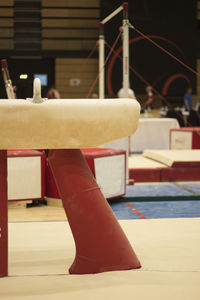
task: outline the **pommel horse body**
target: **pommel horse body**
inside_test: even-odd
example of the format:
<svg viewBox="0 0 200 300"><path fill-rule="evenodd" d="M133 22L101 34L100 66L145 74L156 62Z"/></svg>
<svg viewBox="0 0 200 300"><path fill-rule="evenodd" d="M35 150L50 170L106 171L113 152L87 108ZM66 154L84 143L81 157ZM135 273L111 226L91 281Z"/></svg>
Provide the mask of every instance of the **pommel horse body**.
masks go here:
<svg viewBox="0 0 200 300"><path fill-rule="evenodd" d="M74 261L69 269L70 274L86 274L99 272L140 268L140 263L127 238L97 184L80 150L82 148L88 148L95 147L132 134L136 130L140 112L140 106L136 100L132 99L69 99L41 101L37 96L37 101L21 100L0 100L0 227L0 277L8 276L8 229L7 206L7 149L48 149L48 161L55 179L72 232L75 241L76 253Z"/></svg>

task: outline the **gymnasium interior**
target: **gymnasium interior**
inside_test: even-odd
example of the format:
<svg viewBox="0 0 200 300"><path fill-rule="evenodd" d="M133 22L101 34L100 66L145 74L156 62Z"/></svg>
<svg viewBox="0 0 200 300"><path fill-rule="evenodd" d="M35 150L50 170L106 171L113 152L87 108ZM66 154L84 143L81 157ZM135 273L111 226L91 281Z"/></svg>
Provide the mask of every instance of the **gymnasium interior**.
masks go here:
<svg viewBox="0 0 200 300"><path fill-rule="evenodd" d="M128 299L198 300L200 296L200 38L200 0L170 1L129 0L125 2L117 0L0 0L0 57L1 63L0 86L0 300L104 299L115 300Z"/></svg>

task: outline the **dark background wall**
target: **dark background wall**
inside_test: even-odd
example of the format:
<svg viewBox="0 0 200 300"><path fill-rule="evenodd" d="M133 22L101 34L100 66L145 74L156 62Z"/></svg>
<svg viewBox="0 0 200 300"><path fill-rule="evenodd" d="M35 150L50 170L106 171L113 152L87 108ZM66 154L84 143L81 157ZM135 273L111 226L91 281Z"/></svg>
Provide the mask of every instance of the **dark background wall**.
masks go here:
<svg viewBox="0 0 200 300"><path fill-rule="evenodd" d="M197 33L196 0L175 0L171 1L167 0L159 1L161 0L129 0L129 20L134 26L146 35L155 35L167 40L154 39L156 42L184 62L196 70L197 48ZM133 68L140 73L142 77L152 85L160 92L162 92L164 85L170 77L176 74L183 74L184 76L177 75L177 79L173 80L169 87L167 94L169 96L182 96L190 81L194 94L196 89L196 76L166 54L146 40L141 40L130 44L130 63ZM119 32L119 27L122 21L122 13L121 13L105 25L105 34L107 42L112 45ZM112 71L112 88L115 94L116 94L120 87L122 82L121 61L117 58ZM121 5L122 1L116 0L101 0L101 19L105 18L108 14ZM136 93L140 94L144 93L146 84L134 74L130 70L130 84ZM138 33L130 29L130 40L137 37ZM121 46L121 40L116 47L116 49Z"/></svg>
<svg viewBox="0 0 200 300"><path fill-rule="evenodd" d="M46 73L48 77L48 88L53 82L60 87L62 97L85 97L98 72L98 53L97 48L91 57L96 59L91 74L91 65L87 64L88 68L84 70L85 75L79 87L77 95L73 90L73 96L69 91L72 87L68 88L70 76L75 76L69 71L69 78L62 72L57 72L59 58L74 58L80 64L80 58L87 58L91 50L97 43L99 30L99 21L112 12L123 3L123 0L78 0L74 1L54 0L9 0L0 2L0 58L7 58L13 84L17 85L18 98L32 96L32 81L34 73ZM199 37L200 29L200 0L130 0L129 5L129 19L134 26L145 34L157 36L156 42L196 70L200 71L200 41ZM146 85L145 80L155 87L161 93L168 82L172 79L165 97L179 97L180 102L187 86L191 84L193 88L193 94L199 99L200 91L200 78L196 81L196 76L153 45L145 39L130 44L130 64L140 75L143 81L130 71L130 84L138 96L144 95ZM119 32L119 28L122 24L122 13L105 25L106 42L112 45ZM111 96L115 96L122 84L122 66L121 61L117 59L112 70L111 85L114 92ZM1 75L0 78L0 98L5 98L5 90ZM30 85L23 80L19 81L19 75L23 73L28 73ZM141 37L136 31L130 30L130 40ZM20 87L26 85L30 86L24 90ZM120 39L116 49L122 44ZM71 66L66 65L66 72ZM63 90L67 88L67 93ZM43 96L45 91L44 87Z"/></svg>
<svg viewBox="0 0 200 300"><path fill-rule="evenodd" d="M9 71L13 86L16 86L16 95L18 99L23 99L28 97L32 98L33 94L33 84L34 74L47 74L47 86L42 86L42 96L45 97L47 90L48 86L53 85L55 81L54 59L13 59L12 58L7 60L8 64ZM6 92L4 86L3 78L4 77L0 76L0 84L1 88L0 93L1 98L7 98ZM27 74L28 78L26 79L20 79L20 74Z"/></svg>

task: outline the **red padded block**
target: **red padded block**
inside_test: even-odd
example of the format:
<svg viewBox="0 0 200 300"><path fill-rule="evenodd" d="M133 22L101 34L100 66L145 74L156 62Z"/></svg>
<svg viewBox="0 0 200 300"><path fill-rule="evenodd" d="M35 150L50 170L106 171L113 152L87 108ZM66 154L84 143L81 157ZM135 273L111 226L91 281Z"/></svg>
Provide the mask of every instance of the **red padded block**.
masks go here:
<svg viewBox="0 0 200 300"><path fill-rule="evenodd" d="M200 127L182 127L184 128L171 129L170 132L170 149L200 149Z"/></svg>
<svg viewBox="0 0 200 300"><path fill-rule="evenodd" d="M126 150L121 150L102 148L91 148L89 149L81 149L82 152L92 173L96 179L98 184L100 185L102 190L105 194L104 195L107 199L111 199L125 195L126 191ZM124 186L119 190L119 194L114 185L115 183L115 175L116 170L108 169L113 166L106 165L103 171L99 169L97 165L97 160L102 158L107 158L107 162L112 160L112 156L114 158L120 157L123 161L123 168L116 171L120 172L118 178L122 177L120 184ZM45 184L46 196L52 198L60 198L59 193L56 186L51 170L47 163L46 168L46 177ZM107 176L109 171L111 174L107 181L106 176ZM103 164L103 161L98 161L98 163ZM105 178L105 182L103 182L102 178ZM122 182L124 176L124 180L122 184ZM111 189L113 184L113 190ZM107 186L108 183L109 189ZM111 160L108 159L111 158ZM105 161L104 164L105 166ZM119 184L117 187L118 188Z"/></svg>
<svg viewBox="0 0 200 300"><path fill-rule="evenodd" d="M95 175L95 169L94 162L94 158L98 158L102 157L118 155L125 155L126 153L126 151L124 150L110 149L106 148L90 148L86 149L81 149L82 152L90 168L94 175ZM125 157L126 159L126 156Z"/></svg>
<svg viewBox="0 0 200 300"><path fill-rule="evenodd" d="M174 168L172 167L168 167L170 168L165 168L161 169L161 181L199 181L200 179L200 167L178 167Z"/></svg>
<svg viewBox="0 0 200 300"><path fill-rule="evenodd" d="M13 150L7 150L7 156L8 158L13 160L12 166L10 170L9 168L10 164L8 162L8 187L9 191L14 195L16 190L17 189L13 188L13 182L9 182L9 176L10 172L14 174L18 171L19 171L19 177L16 177L15 184L16 186L17 184L17 180L22 180L20 176L27 176L25 175L27 172L31 172L27 174L31 174L33 169L33 163L31 163L29 168L29 164L30 160L26 161L23 162L22 167L20 165L21 161L20 159L20 163L15 162L15 160L27 157L39 157L40 161L40 169L37 168L37 171L36 171L36 166L34 166L34 172L39 173L37 172L41 172L41 180L40 185L38 184L34 187L38 188L37 197L35 192L26 194L28 193L25 191L21 193L21 197L20 199L17 195L15 199L12 198L14 197L8 199L9 201L28 200L39 200L44 199L45 195L45 164L46 158L44 152L44 151L33 150L27 149L20 150L16 149L11 149ZM14 175L12 175L12 181ZM11 189L9 189L9 186L11 186ZM26 165L26 168L23 167ZM33 187L33 185L31 186L29 187Z"/></svg>
<svg viewBox="0 0 200 300"><path fill-rule="evenodd" d="M17 150L13 149L11 150L7 150L7 157L20 157L35 156L42 156L44 155L41 151L26 149L28 150Z"/></svg>
<svg viewBox="0 0 200 300"><path fill-rule="evenodd" d="M129 169L129 175L132 180L133 178L135 182L160 182L161 180L161 172L162 168L139 168L135 169Z"/></svg>
<svg viewBox="0 0 200 300"><path fill-rule="evenodd" d="M90 148L88 149L81 149L82 152L93 174L101 188L104 195L107 199L111 199L125 195L126 191L126 151L122 150L106 148ZM120 185L115 186L115 181L118 180ZM119 186L123 184L123 189L121 186L121 190L117 190ZM116 167L117 163L121 164L121 167ZM102 164L103 167L98 167ZM117 160L118 159L122 162L119 162ZM106 180L102 180L103 177ZM109 182L109 184L106 183Z"/></svg>
<svg viewBox="0 0 200 300"><path fill-rule="evenodd" d="M189 168L189 169L193 167L194 168L200 168L200 161L175 161L174 163L173 161L172 168Z"/></svg>
<svg viewBox="0 0 200 300"><path fill-rule="evenodd" d="M120 154L124 154L125 152L125 150L114 149L106 148L89 148L85 149L81 149L81 150L85 157L99 157L110 156Z"/></svg>

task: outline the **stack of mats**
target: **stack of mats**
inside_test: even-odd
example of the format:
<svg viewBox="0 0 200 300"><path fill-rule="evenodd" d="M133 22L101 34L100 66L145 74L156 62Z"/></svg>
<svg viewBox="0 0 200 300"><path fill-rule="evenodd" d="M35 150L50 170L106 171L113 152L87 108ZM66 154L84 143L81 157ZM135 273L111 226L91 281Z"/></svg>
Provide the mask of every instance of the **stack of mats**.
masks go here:
<svg viewBox="0 0 200 300"><path fill-rule="evenodd" d="M200 150L145 150L141 156L133 156L129 158L129 174L130 178L135 180L135 182L148 182L155 181L153 182L166 181L196 181L200 180Z"/></svg>
<svg viewBox="0 0 200 300"><path fill-rule="evenodd" d="M43 152L35 150L27 150L7 150L8 164L8 201L29 200L27 199L34 200L43 200L45 196L45 156Z"/></svg>

